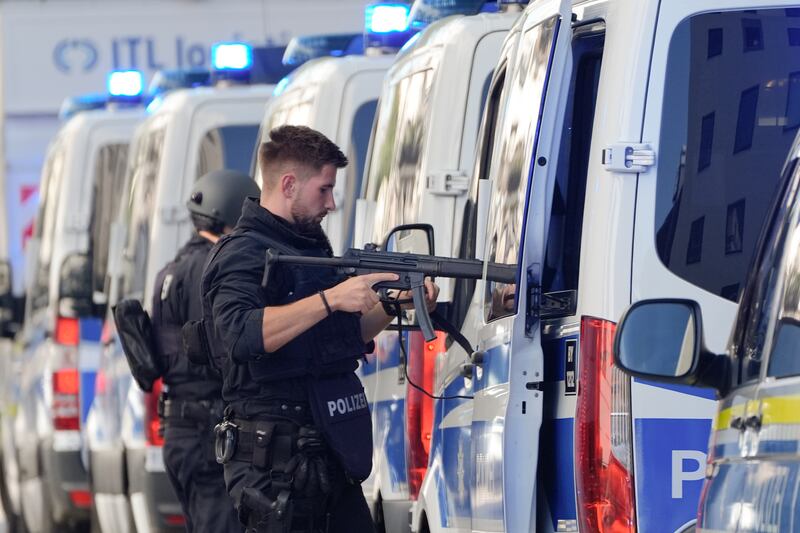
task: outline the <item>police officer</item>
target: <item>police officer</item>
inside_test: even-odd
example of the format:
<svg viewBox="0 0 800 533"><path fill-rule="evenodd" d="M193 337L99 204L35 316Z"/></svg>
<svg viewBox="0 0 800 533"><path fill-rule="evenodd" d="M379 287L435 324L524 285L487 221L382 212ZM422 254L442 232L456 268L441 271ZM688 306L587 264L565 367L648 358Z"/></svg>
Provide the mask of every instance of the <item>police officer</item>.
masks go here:
<svg viewBox="0 0 800 533"><path fill-rule="evenodd" d="M235 232L219 241L210 256L203 279L203 316L217 342L213 357L224 373L225 422L218 427L218 453L225 462L225 481L244 525L256 532L369 532L375 530L360 484L369 474L372 464L371 421L363 388L354 372L359 358L372 349L371 339L392 321L391 305L384 309L372 285L381 281L398 279L394 273L379 273L343 279L332 268L283 265L272 267L265 286L263 282L265 252L271 248L285 253L325 257L333 254L321 224L324 216L335 208L333 193L337 169L346 166L347 160L336 145L320 133L307 127L283 126L270 131L270 140L260 146L258 156L264 182L260 201L247 200ZM438 290L430 280L426 285L426 304L433 309Z"/></svg>
<svg viewBox="0 0 800 533"><path fill-rule="evenodd" d="M200 319L201 313L200 281L209 250L222 234L230 232L240 215L243 201L248 196L259 197L260 191L253 179L239 172L219 169L198 179L187 205L197 233L178 251L176 258L157 275L153 301L153 331L157 354L162 358L164 393L161 404L162 421L165 426L163 454L167 473L182 506L188 532L215 532L241 530L233 505L225 489L222 468L216 461L213 449L213 426L222 419L221 379L209 366L194 364L183 348L181 329L187 321Z"/></svg>

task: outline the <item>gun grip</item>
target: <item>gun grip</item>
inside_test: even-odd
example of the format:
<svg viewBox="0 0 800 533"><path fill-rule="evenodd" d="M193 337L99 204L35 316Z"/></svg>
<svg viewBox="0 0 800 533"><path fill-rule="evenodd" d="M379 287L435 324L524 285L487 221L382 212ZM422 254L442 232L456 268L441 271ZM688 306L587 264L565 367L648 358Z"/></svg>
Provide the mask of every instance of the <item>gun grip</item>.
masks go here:
<svg viewBox="0 0 800 533"><path fill-rule="evenodd" d="M436 337L429 313L425 304L425 286L423 285L412 288L412 296L416 314L416 319L427 343L436 339Z"/></svg>

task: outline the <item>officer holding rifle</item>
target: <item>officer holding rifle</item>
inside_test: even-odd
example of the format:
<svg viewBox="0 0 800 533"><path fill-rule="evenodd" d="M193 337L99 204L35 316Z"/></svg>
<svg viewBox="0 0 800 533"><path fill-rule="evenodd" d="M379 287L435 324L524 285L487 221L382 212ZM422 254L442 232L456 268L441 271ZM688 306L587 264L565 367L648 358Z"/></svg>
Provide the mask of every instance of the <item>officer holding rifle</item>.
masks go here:
<svg viewBox="0 0 800 533"><path fill-rule="evenodd" d="M224 463L225 483L238 511L240 521L251 531L274 533L299 532L369 532L375 530L360 485L372 468L372 424L363 388L355 372L358 359L373 349L372 339L396 317L396 305L381 305L374 286L398 281L398 274L379 272L345 278L333 267L282 263L271 268L266 284L262 284L267 249L291 256L332 257L332 249L320 223L335 207L333 195L337 169L347 165L347 159L335 144L320 133L307 127L283 126L270 131L270 140L259 146L258 161L264 180L260 201L247 199L242 216L232 234L221 239L212 251L203 276L203 330L214 366L222 373L226 420L217 427L217 459ZM423 284L426 310L434 310L439 288L427 278ZM411 294L400 292L396 300L411 308Z"/></svg>

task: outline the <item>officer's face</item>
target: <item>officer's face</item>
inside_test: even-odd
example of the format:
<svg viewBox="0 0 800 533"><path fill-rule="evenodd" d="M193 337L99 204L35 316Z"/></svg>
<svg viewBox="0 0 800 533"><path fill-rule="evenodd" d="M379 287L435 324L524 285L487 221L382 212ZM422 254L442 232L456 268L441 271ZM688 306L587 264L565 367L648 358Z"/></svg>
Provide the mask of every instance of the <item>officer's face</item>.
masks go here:
<svg viewBox="0 0 800 533"><path fill-rule="evenodd" d="M291 213L295 223L306 225L319 225L327 213L336 209L333 194L336 178L336 168L331 164L322 166L321 172L313 174L305 180L299 180L295 186L295 191L292 197Z"/></svg>

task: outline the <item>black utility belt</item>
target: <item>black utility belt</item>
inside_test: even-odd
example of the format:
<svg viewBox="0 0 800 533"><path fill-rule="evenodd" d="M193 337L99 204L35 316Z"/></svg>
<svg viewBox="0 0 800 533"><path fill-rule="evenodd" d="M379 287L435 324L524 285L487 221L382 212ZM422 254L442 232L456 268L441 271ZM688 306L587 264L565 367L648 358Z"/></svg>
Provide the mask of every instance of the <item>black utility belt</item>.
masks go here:
<svg viewBox="0 0 800 533"><path fill-rule="evenodd" d="M197 401L173 399L167 399L163 401L160 416L169 424L175 421L185 421L197 423L214 423L223 417L223 406L221 400L217 401L203 400Z"/></svg>
<svg viewBox="0 0 800 533"><path fill-rule="evenodd" d="M284 419L263 420L231 419L222 422L215 427L217 461L222 464L232 461L238 461L252 463L255 467L264 468L269 464L282 463L288 460L294 452L294 445L299 433L300 425L292 421Z"/></svg>

